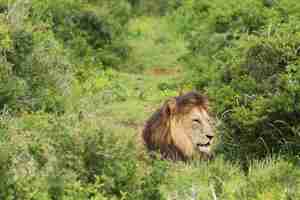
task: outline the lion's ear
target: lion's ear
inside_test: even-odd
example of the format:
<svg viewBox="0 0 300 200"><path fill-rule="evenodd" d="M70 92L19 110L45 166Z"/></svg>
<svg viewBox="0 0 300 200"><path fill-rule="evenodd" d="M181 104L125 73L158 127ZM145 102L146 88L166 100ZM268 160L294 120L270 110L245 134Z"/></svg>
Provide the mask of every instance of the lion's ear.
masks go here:
<svg viewBox="0 0 300 200"><path fill-rule="evenodd" d="M176 113L177 107L176 99L175 98L171 98L173 99L168 100L165 104L163 108L163 114L165 117L169 117L175 113Z"/></svg>
<svg viewBox="0 0 300 200"><path fill-rule="evenodd" d="M170 116L176 113L177 109L177 103L175 98L171 98L173 99L168 100L166 103L164 111L165 116Z"/></svg>
<svg viewBox="0 0 300 200"><path fill-rule="evenodd" d="M204 96L203 97L201 105L207 112L209 109L209 102L208 97Z"/></svg>

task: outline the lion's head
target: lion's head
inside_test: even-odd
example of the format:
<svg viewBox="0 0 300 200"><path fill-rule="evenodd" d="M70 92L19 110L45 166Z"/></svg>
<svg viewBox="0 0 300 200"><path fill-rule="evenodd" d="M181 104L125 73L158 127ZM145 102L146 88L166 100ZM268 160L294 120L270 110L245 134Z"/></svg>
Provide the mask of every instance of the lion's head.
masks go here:
<svg viewBox="0 0 300 200"><path fill-rule="evenodd" d="M206 97L195 92L191 92L184 95L178 96L166 101L162 107L152 115L150 119L147 121L143 131L143 139L147 148L150 150L159 150L163 157L175 160L185 160L197 157L202 157L207 158L211 157L212 153L211 147L215 134L212 120L208 113L208 100Z"/></svg>

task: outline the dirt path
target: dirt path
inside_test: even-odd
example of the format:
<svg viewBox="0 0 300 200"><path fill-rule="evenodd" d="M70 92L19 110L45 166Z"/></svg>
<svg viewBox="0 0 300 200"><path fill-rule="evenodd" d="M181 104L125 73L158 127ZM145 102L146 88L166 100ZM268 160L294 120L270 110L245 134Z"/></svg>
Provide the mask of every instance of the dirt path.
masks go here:
<svg viewBox="0 0 300 200"><path fill-rule="evenodd" d="M112 100L105 104L99 104L97 112L102 118L107 121L107 125L120 131L126 130L126 134L134 134L141 131L145 121L166 99L179 94L178 85L182 80L183 76L183 70L178 60L187 52L185 42L181 36L176 33L175 29L166 18L144 17L134 19L130 22L129 29L128 43L132 50L126 66L129 70L135 71L141 70L137 73L117 72L116 80L112 80L111 85L117 84L114 90L110 92L115 96L122 96L121 100Z"/></svg>

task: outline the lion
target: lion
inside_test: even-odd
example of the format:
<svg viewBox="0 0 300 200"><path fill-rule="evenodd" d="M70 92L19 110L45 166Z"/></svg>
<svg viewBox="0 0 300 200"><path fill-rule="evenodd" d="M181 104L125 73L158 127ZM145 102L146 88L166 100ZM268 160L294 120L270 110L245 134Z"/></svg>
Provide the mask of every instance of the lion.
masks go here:
<svg viewBox="0 0 300 200"><path fill-rule="evenodd" d="M208 110L208 99L207 97L196 92L189 92L189 93L172 98L166 101L161 108L156 111L147 121L142 132L142 138L146 147L150 151L158 150L162 156L162 158L174 160L179 160L186 161L191 159L200 158L208 159L212 158L212 146L215 134L212 118L210 116Z"/></svg>

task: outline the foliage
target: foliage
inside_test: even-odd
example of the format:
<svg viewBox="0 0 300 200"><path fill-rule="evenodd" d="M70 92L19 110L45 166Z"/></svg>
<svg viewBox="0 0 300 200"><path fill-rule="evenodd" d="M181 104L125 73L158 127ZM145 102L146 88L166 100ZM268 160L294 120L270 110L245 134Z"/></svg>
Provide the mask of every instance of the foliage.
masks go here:
<svg viewBox="0 0 300 200"><path fill-rule="evenodd" d="M129 19L130 7L125 1L118 2L114 1L105 1L101 3L96 1L89 3L77 3L77 1L70 0L66 1L57 0L53 1L47 1L47 3L38 1L34 4L33 15L44 22L50 21L51 27L57 38L63 42L64 46L70 49L74 55L71 57L78 63L82 58L89 63L83 63L85 64L96 64L100 62L109 67L119 65L121 59L126 57L129 51L122 38L126 32L126 24Z"/></svg>
<svg viewBox="0 0 300 200"><path fill-rule="evenodd" d="M63 1L59 0L51 1L24 1L14 0L12 1L0 1L1 12L0 23L0 31L1 37L0 48L1 52L0 91L1 95L0 104L1 109L7 106L14 112L32 111L43 110L49 112L55 112L62 113L66 110L67 99L72 92L75 82L83 83L94 73L105 68L115 67L128 57L129 48L126 44L124 38L126 31L126 24L129 19L130 9L130 5L124 1L122 2L116 2L106 1L102 3L97 2L85 3L79 3L73 0Z"/></svg>
<svg viewBox="0 0 300 200"><path fill-rule="evenodd" d="M180 166L176 167L179 169L173 172L173 176L169 179L167 184L163 187L169 199L229 199L235 200L242 199L253 199L257 200L272 199L297 199L300 195L298 191L300 187L298 179L299 171L290 163L278 158L268 158L264 161L254 161L250 164L250 168L248 176L244 175L238 165L230 163L224 162L223 158L218 158L218 159L208 164L193 163L195 168Z"/></svg>
<svg viewBox="0 0 300 200"><path fill-rule="evenodd" d="M131 4L137 15L149 15L162 16L166 15L181 6L183 1L181 0L154 0L150 1L144 0L129 0L127 1Z"/></svg>
<svg viewBox="0 0 300 200"><path fill-rule="evenodd" d="M300 110L298 99L300 92L298 85L299 80L299 26L295 25L300 16L294 12L293 1L277 1L271 2L252 0L242 2L238 1L232 1L225 4L220 0L208 2L200 1L188 3L174 15L174 18L184 22L179 28L189 40L189 53L183 59L188 66L192 66L194 77L191 82L199 89L206 91L214 102L214 110L223 122L220 128L222 143L219 149L233 159L239 158L245 160L255 157L263 157L269 154L287 152L298 157L300 151L299 117Z"/></svg>
<svg viewBox="0 0 300 200"><path fill-rule="evenodd" d="M0 0L0 199L9 200L72 200L195 199L300 199L299 166L300 153L299 96L300 91L299 48L299 4L294 0L233 0L229 2L224 0L151 0ZM167 99L192 88L199 89L210 96L214 112L221 122L218 130L220 134L215 160L207 161L174 162L150 158L138 136L146 119Z"/></svg>
<svg viewBox="0 0 300 200"><path fill-rule="evenodd" d="M166 163L159 161L151 161L145 155L143 156L144 162L139 161L137 151L132 144L132 140L128 139L124 140L117 133L113 133L115 127L98 126L99 122L72 115L61 117L41 113L33 115L29 114L19 119L7 119L5 129L2 133L0 159L1 164L0 173L1 177L0 188L0 195L1 199L83 199L94 197L92 199L162 199L159 189L159 185L164 178L166 168ZM143 168L147 162L151 162L151 165L147 165L147 170Z"/></svg>

